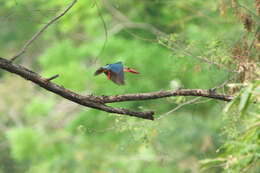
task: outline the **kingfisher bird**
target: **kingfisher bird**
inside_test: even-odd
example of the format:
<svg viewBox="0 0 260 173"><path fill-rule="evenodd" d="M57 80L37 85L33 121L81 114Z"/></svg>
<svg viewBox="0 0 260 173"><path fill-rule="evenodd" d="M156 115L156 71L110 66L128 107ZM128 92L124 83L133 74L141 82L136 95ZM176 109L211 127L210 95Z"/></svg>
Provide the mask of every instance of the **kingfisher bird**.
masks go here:
<svg viewBox="0 0 260 173"><path fill-rule="evenodd" d="M107 76L109 80L111 80L118 85L125 85L124 76L124 72L130 72L135 74L139 74L140 73L128 67L126 67L121 63L123 62L116 62L118 63L110 64L105 65L107 66L101 67L93 74L96 76L104 72Z"/></svg>

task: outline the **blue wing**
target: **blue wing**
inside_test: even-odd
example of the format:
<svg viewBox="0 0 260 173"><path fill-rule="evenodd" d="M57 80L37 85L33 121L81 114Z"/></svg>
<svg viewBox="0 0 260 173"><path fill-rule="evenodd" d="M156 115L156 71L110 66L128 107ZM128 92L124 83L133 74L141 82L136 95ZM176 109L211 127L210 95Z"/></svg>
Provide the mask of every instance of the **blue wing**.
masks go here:
<svg viewBox="0 0 260 173"><path fill-rule="evenodd" d="M123 66L122 62L116 62L118 63L110 64L107 65L103 68L109 70L112 72L111 75L111 80L120 85L124 85L125 84L124 79L124 75Z"/></svg>

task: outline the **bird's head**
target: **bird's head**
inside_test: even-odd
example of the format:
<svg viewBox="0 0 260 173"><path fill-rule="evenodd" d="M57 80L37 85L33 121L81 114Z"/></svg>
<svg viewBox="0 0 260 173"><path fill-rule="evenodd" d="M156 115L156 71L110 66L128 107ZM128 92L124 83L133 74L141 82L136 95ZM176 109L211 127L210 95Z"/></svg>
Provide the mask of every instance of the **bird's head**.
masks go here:
<svg viewBox="0 0 260 173"><path fill-rule="evenodd" d="M139 72L135 71L135 70L128 67L125 67L123 68L124 72L129 72L137 74L139 74Z"/></svg>

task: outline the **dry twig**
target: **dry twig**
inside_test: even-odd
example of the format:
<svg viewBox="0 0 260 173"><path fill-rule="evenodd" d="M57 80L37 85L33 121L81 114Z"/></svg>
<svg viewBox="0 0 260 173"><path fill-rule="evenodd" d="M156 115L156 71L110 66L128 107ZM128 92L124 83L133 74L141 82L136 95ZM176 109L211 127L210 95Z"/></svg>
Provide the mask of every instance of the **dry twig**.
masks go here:
<svg viewBox="0 0 260 173"><path fill-rule="evenodd" d="M158 120L165 116L165 115L169 115L169 114L174 112L178 110L184 106L188 104L194 103L195 102L200 99L201 99L201 97L197 97L195 98L190 100L181 104L180 104L173 109L163 114L158 118L157 117Z"/></svg>
<svg viewBox="0 0 260 173"><path fill-rule="evenodd" d="M33 41L38 38L41 33L49 27L47 26L50 26L52 24L68 12L71 8L77 1L78 0L73 0L73 2L61 13L48 22L48 23L41 28L40 31L37 32L29 41L25 43L24 47L22 49L18 54L11 58L11 61L14 61L15 60L25 52L28 47L29 46L30 46Z"/></svg>
<svg viewBox="0 0 260 173"><path fill-rule="evenodd" d="M59 77L59 75L57 74L51 77L46 79L48 81L50 81L54 79Z"/></svg>
<svg viewBox="0 0 260 173"><path fill-rule="evenodd" d="M114 7L106 0L104 0L104 6L113 17L119 22L125 27L123 28L136 28L140 29L145 30L151 33L155 36L156 36L157 40L164 39L168 40L168 42L172 42L171 41L168 34L164 32L149 24L145 23L131 21L130 19L121 12ZM169 47L167 42L167 44L161 41L158 42L158 43L163 46L170 50L175 51L181 50L185 55L198 59L207 63L223 69L229 72L235 73L239 73L235 70L229 69L229 68L221 64L215 62L211 60L206 57L202 57L194 55L194 54L186 49L186 48L179 45L175 43L173 43L174 47ZM155 40L144 39L142 37L141 40L149 41L153 41ZM132 33L129 34L133 35L140 39L140 37L139 37Z"/></svg>

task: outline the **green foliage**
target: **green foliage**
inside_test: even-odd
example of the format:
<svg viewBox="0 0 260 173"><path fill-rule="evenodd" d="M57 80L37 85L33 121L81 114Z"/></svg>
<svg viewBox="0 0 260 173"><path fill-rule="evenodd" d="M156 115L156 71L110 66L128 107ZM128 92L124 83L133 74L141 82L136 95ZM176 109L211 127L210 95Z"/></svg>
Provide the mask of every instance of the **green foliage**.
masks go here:
<svg viewBox="0 0 260 173"><path fill-rule="evenodd" d="M29 128L14 128L7 133L7 137L10 143L12 149L11 153L13 158L14 158L20 161L25 160L34 159L36 155L34 154L37 153L39 148L37 147L40 139L41 139L40 134L34 131L33 129Z"/></svg>
<svg viewBox="0 0 260 173"><path fill-rule="evenodd" d="M33 98L30 104L29 103L26 109L26 114L30 116L41 115L45 116L46 115L53 109L54 101L54 100L49 99L45 101L43 99L39 98L35 97L37 98Z"/></svg>
<svg viewBox="0 0 260 173"><path fill-rule="evenodd" d="M241 99L238 110L243 114L244 114L246 110L249 103L250 98L254 87L253 87L252 83L243 93L241 96Z"/></svg>
<svg viewBox="0 0 260 173"><path fill-rule="evenodd" d="M258 97L256 89L259 87L259 82L250 85L243 90L241 90L240 94L228 105L225 112L227 117L225 119L231 122L225 128L225 135L229 138L220 149L222 151L219 158L210 159L202 160L201 163L202 168L206 167L219 166L223 166L227 172L247 172L249 171L254 172L258 172L260 169L259 165L260 157L260 119L259 114L260 110L259 103L255 103L251 96ZM247 112L250 107L251 112ZM235 102L239 102L239 104L234 104ZM233 105L232 109L229 108ZM238 116L242 114L244 116Z"/></svg>
<svg viewBox="0 0 260 173"><path fill-rule="evenodd" d="M157 120L153 122L126 116L110 114L77 105L47 92L38 87L26 86L21 81L22 89L11 87L5 80L1 81L3 75L13 83L13 75L8 76L0 70L0 85L3 95L0 100L0 128L4 133L0 133L0 152L5 151L0 157L0 172L26 172L30 173L61 172L123 172L127 173L178 172L239 172L244 171L259 172L260 121L259 116L259 83L250 80L247 87L239 83L237 96L231 102L226 104L202 98L200 104L190 104L168 115L163 114L192 98L189 97L178 97L138 102L112 103L116 107L123 107L138 111L155 110ZM181 1L136 0L130 1L109 0L113 7L132 21L149 24L158 28L169 35L169 38L158 36L142 28L121 28L128 23L119 21L105 9L105 5L98 0L99 11L93 0L80 1L64 16L48 28L19 59L24 65L32 68L47 78L58 74L60 76L52 81L67 88L84 94L107 95L148 92L172 89L179 87L209 89L220 84L233 75L228 71L237 68L237 59L232 59L234 46L238 39L252 37L244 34L244 29L228 11L225 17L219 17L219 4L214 1L185 0ZM0 1L0 34L1 56L10 57L17 53L27 40L52 18L63 10L72 0L58 0L54 1L34 0L22 1L21 0ZM103 65L119 61L138 71L139 75L125 73L126 86L118 86L108 80L106 75L92 76L96 69ZM106 39L104 25L100 13L106 24L108 36ZM11 99L11 93L19 95ZM17 102L22 106L17 109ZM4 84L9 85L2 90ZM220 112L224 112L223 119ZM2 109L2 105L7 105Z"/></svg>

